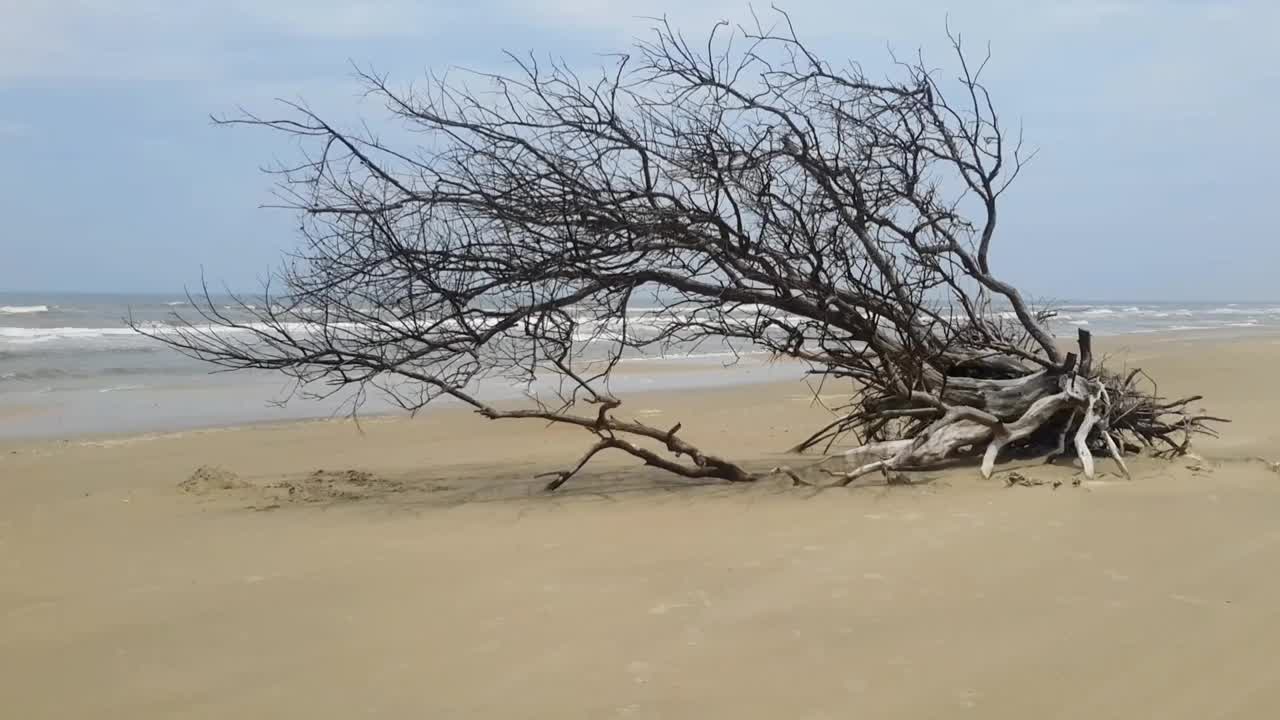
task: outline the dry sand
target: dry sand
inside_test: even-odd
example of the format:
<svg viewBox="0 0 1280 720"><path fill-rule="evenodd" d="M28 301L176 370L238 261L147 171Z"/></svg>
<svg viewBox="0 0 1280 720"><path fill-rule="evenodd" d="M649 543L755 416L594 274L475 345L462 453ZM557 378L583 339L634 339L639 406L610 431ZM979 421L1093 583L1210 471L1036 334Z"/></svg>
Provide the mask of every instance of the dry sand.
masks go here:
<svg viewBox="0 0 1280 720"><path fill-rule="evenodd" d="M988 483L969 470L917 475L918 484L820 492L768 484L747 488L681 486L613 458L554 498L537 493L529 476L561 466L583 449L584 433L525 424L494 425L454 409L403 420L312 423L152 436L0 445L0 715L6 718L850 718L1275 718L1280 710L1280 477L1266 461L1280 460L1279 392L1273 380L1280 340L1265 338L1210 343L1147 339L1109 345L1159 376L1167 393L1203 392L1209 409L1236 419L1220 440L1200 443L1203 460L1137 461L1132 483L1108 475L1079 488L1051 486L1073 470L1014 463ZM631 412L656 424L679 420L706 447L763 464L824 416L796 386L773 384L629 399ZM1015 469L1042 486L1005 487Z"/></svg>

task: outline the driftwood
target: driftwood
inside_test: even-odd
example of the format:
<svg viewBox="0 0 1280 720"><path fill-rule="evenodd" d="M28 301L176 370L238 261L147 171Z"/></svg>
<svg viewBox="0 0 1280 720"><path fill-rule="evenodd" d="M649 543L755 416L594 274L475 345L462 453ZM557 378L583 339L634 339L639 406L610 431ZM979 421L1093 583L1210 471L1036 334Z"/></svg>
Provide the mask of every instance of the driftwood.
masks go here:
<svg viewBox="0 0 1280 720"><path fill-rule="evenodd" d="M966 453L982 455L981 472L984 477L990 477L1001 450L1028 437L1065 411L1084 407L1084 417L1075 436L1076 449L1081 455L1087 477L1093 477L1093 468L1087 442L1092 428L1097 419L1096 404L1098 397L1105 392L1102 383L1072 372L1058 373L1043 372L1015 381L989 381L985 393L970 398L971 405L940 406L935 409L936 419L912 439L878 442L846 452L853 469L843 474L841 484L846 484L870 472L932 467ZM864 464L856 464L853 459L871 456L879 458ZM976 409L983 406L1002 408L999 414ZM1056 383L1058 392L1050 394L1044 388L1050 382Z"/></svg>
<svg viewBox="0 0 1280 720"><path fill-rule="evenodd" d="M989 479L1002 449L1024 442L1046 427L1056 427L1056 447L1043 446L1049 462L1065 454L1066 437L1070 435L1085 478L1095 477L1094 452L1102 451L1114 461L1123 477L1131 477L1121 448L1134 446L1124 442L1129 436L1148 445L1157 438L1169 446L1156 454L1185 454L1193 433L1214 433L1207 423L1228 421L1222 418L1187 413L1186 408L1198 396L1167 402L1138 390L1133 382L1142 372L1132 370L1123 378L1105 373L1090 377L1092 367L1091 336L1088 331L1079 330L1080 361L1071 356L1061 368L1036 372L1017 379L969 383L955 397L963 398L964 405L903 408L900 412L913 418L928 417L936 418L912 438L872 442L843 453L850 469L836 474L842 486L870 473L932 468L963 456L981 457L981 474ZM801 444L805 449L831 430L830 426ZM1174 433L1183 433L1181 444L1168 439ZM999 409L994 413L976 408ZM1046 390L1056 384L1057 393ZM882 416L896 411L879 411Z"/></svg>
<svg viewBox="0 0 1280 720"><path fill-rule="evenodd" d="M619 417L622 402L608 387L612 371L625 356L698 350L759 351L807 363L816 394L835 385L851 399L834 420L794 447L798 453L856 443L843 484L869 472L917 468L969 457L988 477L1001 456L1017 451L1058 455L1073 450L1091 477L1094 452L1111 456L1126 473L1122 454L1140 447L1178 455L1216 419L1189 410L1198 397L1164 401L1142 372L1113 373L1094 359L1089 334L1081 331L1074 352L1063 353L1051 328L1052 315L999 275L992 260L1000 200L1032 154L1000 120L981 75L989 57L972 58L954 35L955 74L940 73L922 59L896 62L896 78L870 78L855 65L829 65L803 44L785 13L732 30L724 23L696 44L661 20L650 37L601 73L579 74L562 64L512 56L508 75L475 74L460 84L435 77L402 92L380 75L361 76L396 124L425 139L418 147L390 144L369 124L349 133L300 104L287 105L282 120L247 115L220 122L270 129L300 143L300 160L278 168L282 203L300 213L300 244L260 298L222 300L203 287L171 327L135 326L140 332L221 368L274 369L293 376L304 393L383 393L411 411L448 397L493 420L531 420L581 427L591 444L578 462L550 474L549 489L561 487L601 452L616 451L680 476L742 482L763 476L745 464L695 447L677 433ZM483 400L475 387L493 381L525 383L532 408L504 411Z"/></svg>

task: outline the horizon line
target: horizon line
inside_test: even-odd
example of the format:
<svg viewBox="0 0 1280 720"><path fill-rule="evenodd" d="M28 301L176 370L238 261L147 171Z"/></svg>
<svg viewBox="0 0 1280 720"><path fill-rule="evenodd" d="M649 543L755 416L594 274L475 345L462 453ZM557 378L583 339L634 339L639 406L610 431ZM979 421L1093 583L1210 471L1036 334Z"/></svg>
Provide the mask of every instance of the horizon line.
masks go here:
<svg viewBox="0 0 1280 720"><path fill-rule="evenodd" d="M1275 303L1280 304L1280 297L1260 299L1226 298L1114 297L1115 298L1087 297L1058 297L1053 299L1052 304L1088 303L1092 304L1157 303L1215 303L1234 304L1245 303L1254 304ZM189 293L185 290L69 290L47 289L36 290L0 288L0 295L10 295L37 296L41 294L72 296L111 296L184 297ZM231 290L212 294L213 298L238 295L247 296L261 294L262 288L251 290ZM199 297L200 293L192 293L194 297Z"/></svg>

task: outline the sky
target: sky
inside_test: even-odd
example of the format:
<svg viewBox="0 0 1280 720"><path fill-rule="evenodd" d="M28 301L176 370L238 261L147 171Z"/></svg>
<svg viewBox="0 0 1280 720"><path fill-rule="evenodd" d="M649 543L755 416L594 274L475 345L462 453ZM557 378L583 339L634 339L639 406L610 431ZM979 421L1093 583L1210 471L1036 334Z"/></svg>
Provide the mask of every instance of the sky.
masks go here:
<svg viewBox="0 0 1280 720"><path fill-rule="evenodd" d="M383 116L380 106L361 97L352 62L404 82L453 67L503 71L503 50L557 56L586 71L604 64L601 54L624 50L650 23L638 15L666 15L690 35L703 34L718 20L747 21L750 5L738 2L472 1L327 0L0 0L0 291L173 292L206 276L236 289L252 289L296 240L292 216L269 208L271 181L258 170L296 150L283 138L251 129L213 127L208 116L271 110L276 98L301 99L340 123ZM1039 154L1005 197L993 269L1039 298L1106 300L1280 300L1280 243L1272 220L1280 141L1271 131L1280 108L1280 4L1274 0L920 0L794 0L784 3L802 37L831 61L858 60L869 73L887 72L887 51L916 52L947 67L946 23L975 47L990 42L994 54L986 76L1004 120L1021 124Z"/></svg>

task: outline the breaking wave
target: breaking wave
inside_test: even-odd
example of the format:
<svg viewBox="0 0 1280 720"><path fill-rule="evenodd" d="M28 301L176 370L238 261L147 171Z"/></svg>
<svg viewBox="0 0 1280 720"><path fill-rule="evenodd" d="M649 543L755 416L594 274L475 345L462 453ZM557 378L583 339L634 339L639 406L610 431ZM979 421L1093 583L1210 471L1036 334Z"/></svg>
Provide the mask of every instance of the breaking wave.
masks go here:
<svg viewBox="0 0 1280 720"><path fill-rule="evenodd" d="M0 314L11 315L18 315L40 313L45 313L50 311L48 305L32 305L30 306L0 306Z"/></svg>

